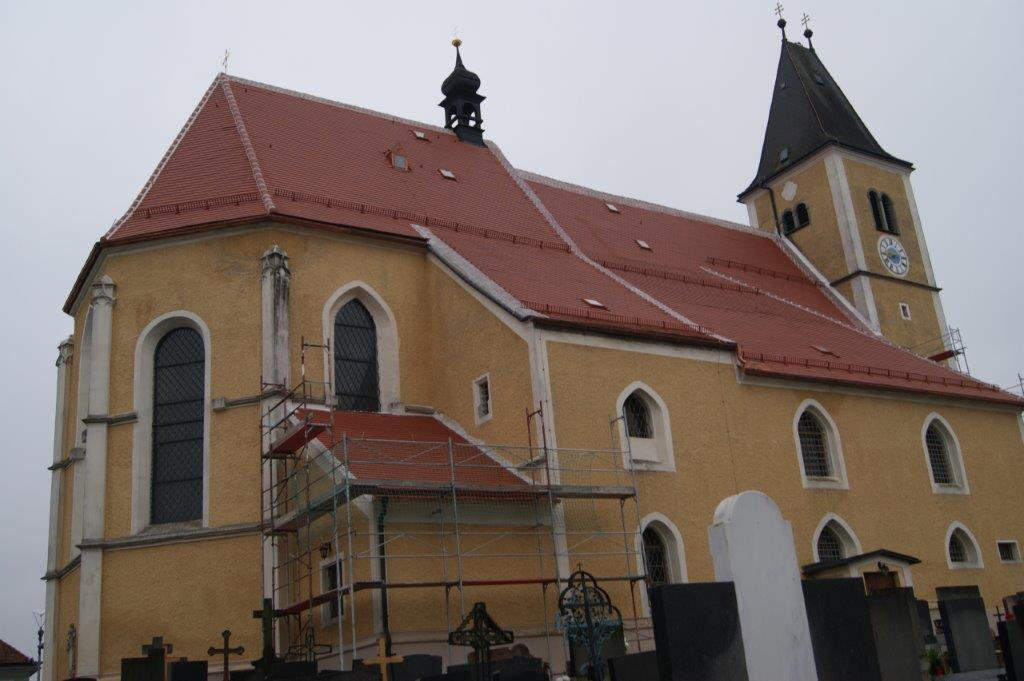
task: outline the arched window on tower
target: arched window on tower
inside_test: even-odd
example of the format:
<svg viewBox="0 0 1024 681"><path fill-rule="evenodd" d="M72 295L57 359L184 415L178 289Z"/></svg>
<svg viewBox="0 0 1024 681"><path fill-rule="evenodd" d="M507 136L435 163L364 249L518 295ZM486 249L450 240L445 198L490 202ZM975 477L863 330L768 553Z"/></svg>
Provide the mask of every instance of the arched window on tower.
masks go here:
<svg viewBox="0 0 1024 681"><path fill-rule="evenodd" d="M841 560L846 557L843 543L830 523L824 526L821 531L817 540L818 560L823 562L828 561L836 561Z"/></svg>
<svg viewBox="0 0 1024 681"><path fill-rule="evenodd" d="M665 543L658 531L649 525L642 533L642 538L646 573L650 581L651 587L669 583L671 579L668 558Z"/></svg>
<svg viewBox="0 0 1024 681"><path fill-rule="evenodd" d="M899 234L896 216L893 202L887 194L883 193L881 196L882 211L885 219L885 231L894 234Z"/></svg>
<svg viewBox="0 0 1024 681"><path fill-rule="evenodd" d="M797 229L793 211L787 210L783 213L782 218L783 231L787 236Z"/></svg>
<svg viewBox="0 0 1024 681"><path fill-rule="evenodd" d="M151 500L151 524L200 520L203 513L203 463L205 403L205 353L202 335L192 328L179 327L166 334L156 346L154 357Z"/></svg>
<svg viewBox="0 0 1024 681"><path fill-rule="evenodd" d="M810 222L809 210L806 204L801 202L797 205L795 210L797 226L799 228L807 226Z"/></svg>
<svg viewBox="0 0 1024 681"><path fill-rule="evenodd" d="M806 409L800 416L798 424L798 432L801 454L804 466L804 474L809 478L827 478L832 477L833 473L828 437L825 428L820 419L811 409Z"/></svg>
<svg viewBox="0 0 1024 681"><path fill-rule="evenodd" d="M334 365L335 393L338 409L375 412L380 410L379 369L378 360L376 326L370 313L360 301L352 300L337 311L334 323Z"/></svg>

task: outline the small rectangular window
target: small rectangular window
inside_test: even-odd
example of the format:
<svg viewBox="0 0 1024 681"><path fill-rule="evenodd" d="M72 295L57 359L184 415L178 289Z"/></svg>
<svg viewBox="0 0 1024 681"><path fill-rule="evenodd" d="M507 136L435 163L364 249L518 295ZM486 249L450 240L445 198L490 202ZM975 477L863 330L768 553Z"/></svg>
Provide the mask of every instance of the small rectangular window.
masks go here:
<svg viewBox="0 0 1024 681"><path fill-rule="evenodd" d="M393 153L391 157L393 167L399 170L407 170L407 160L405 156L401 154Z"/></svg>
<svg viewBox="0 0 1024 681"><path fill-rule="evenodd" d="M446 179L452 180L456 180L455 174L451 171L447 169L439 169L440 174Z"/></svg>
<svg viewBox="0 0 1024 681"><path fill-rule="evenodd" d="M644 240L640 239L636 239L636 242L639 247L645 250L652 250L651 246Z"/></svg>
<svg viewBox="0 0 1024 681"><path fill-rule="evenodd" d="M584 298L583 301L588 305L592 307L603 309L607 309L605 305L599 301L595 299L589 298Z"/></svg>
<svg viewBox="0 0 1024 681"><path fill-rule="evenodd" d="M339 564L334 559L322 565L322 593L327 593L340 588L340 580L338 577ZM339 620L339 600L334 592L331 599L323 605L323 617L326 622L331 622Z"/></svg>
<svg viewBox="0 0 1024 681"><path fill-rule="evenodd" d="M999 555L1002 562L1020 562L1021 560L1018 542L1014 540L1007 540L1005 541L1000 541L997 543Z"/></svg>
<svg viewBox="0 0 1024 681"><path fill-rule="evenodd" d="M475 414L477 425L491 418L492 413L491 398L491 392L489 382L489 374L485 374L474 381Z"/></svg>
<svg viewBox="0 0 1024 681"><path fill-rule="evenodd" d="M902 302L899 304L899 308L901 317L905 320L911 320L911 314L909 304Z"/></svg>

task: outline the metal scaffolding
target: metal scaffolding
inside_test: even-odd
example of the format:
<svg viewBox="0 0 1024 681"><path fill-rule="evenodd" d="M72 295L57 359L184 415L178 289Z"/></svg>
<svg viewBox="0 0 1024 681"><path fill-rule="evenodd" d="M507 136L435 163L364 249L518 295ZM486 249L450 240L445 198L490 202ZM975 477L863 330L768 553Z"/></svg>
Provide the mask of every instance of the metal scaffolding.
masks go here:
<svg viewBox="0 0 1024 681"><path fill-rule="evenodd" d="M446 646L444 637L467 613L474 599L491 602L545 650L541 655L554 664L556 646L568 660L567 642L554 628L558 596L575 564L584 565L615 593L635 641L643 640L637 586L644 584L643 553L637 540L639 519L635 478L628 449L556 449L531 443L531 429L544 433L542 409L526 414L527 445L502 446L469 441L444 428L450 436L436 441L408 439L409 429L369 437L350 423L367 416L335 409L331 382L307 376L307 354L321 353L330 358L330 347L302 341L300 379L293 387L261 383L262 524L264 571L278 620L278 641L286 659L321 658L328 636L340 669L352 664L368 640L383 634L389 651L394 636ZM433 417L378 415L383 419L424 419Z"/></svg>

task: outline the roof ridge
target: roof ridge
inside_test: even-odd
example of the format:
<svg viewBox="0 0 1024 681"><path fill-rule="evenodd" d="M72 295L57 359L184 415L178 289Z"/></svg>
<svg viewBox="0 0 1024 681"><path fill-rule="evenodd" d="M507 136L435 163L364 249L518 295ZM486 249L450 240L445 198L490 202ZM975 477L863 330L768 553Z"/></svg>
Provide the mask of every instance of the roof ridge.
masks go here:
<svg viewBox="0 0 1024 681"><path fill-rule="evenodd" d="M379 111L290 89L232 75L223 74L225 79L244 85L263 89L280 94L344 109L354 112L369 115L393 122L414 126L444 134L455 135L450 129L402 117L396 116Z"/></svg>
<svg viewBox="0 0 1024 681"><path fill-rule="evenodd" d="M154 184L169 160L205 106L216 87L222 74L218 74L211 83L202 97L184 124L134 200L124 214L116 220L100 240L103 241L110 238L118 228L127 221L138 208Z"/></svg>
<svg viewBox="0 0 1024 681"><path fill-rule="evenodd" d="M604 200L614 200L633 207L674 216L701 221L713 225L761 236L768 236L764 231L736 222L683 210L631 197L613 194L521 169L515 169L515 172L530 180L556 188Z"/></svg>
<svg viewBox="0 0 1024 681"><path fill-rule="evenodd" d="M642 299L660 309L670 316L700 333L707 333L707 329L696 323L640 288L635 286L585 254L526 182L522 175L513 167L495 143L490 140L485 140L485 144L491 151L531 202L538 210L551 227L570 248L570 252L579 259L591 266ZM729 343L734 341L717 334L712 334L712 338Z"/></svg>
<svg viewBox="0 0 1024 681"><path fill-rule="evenodd" d="M232 91L227 76L223 75L219 80L238 134L250 166L254 181L260 194L264 207L268 214L275 211L275 206L262 173L256 153L248 134L237 102Z"/></svg>

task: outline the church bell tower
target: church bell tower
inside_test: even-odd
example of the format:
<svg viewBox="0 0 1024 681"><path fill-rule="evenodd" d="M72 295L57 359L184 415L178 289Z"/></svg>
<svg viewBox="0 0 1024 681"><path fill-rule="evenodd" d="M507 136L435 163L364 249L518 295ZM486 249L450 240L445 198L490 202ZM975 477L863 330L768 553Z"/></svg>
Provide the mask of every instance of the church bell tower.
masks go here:
<svg viewBox="0 0 1024 681"><path fill-rule="evenodd" d="M927 357L948 358L947 327L910 180L913 164L890 154L880 146L822 62L812 44L810 27L804 31L807 45L787 40L785 20L780 17L778 24L782 32L781 50L759 165L753 181L737 197L747 208L752 227L775 232L791 242L841 296L845 297L870 325L892 342Z"/></svg>
<svg viewBox="0 0 1024 681"><path fill-rule="evenodd" d="M474 73L464 67L459 49L462 43L457 37L451 42L456 49L456 64L453 70L442 83L441 90L445 97L439 104L445 111L445 127L454 131L460 140L483 146L483 133L480 103L486 98L477 92L481 84L480 78Z"/></svg>

